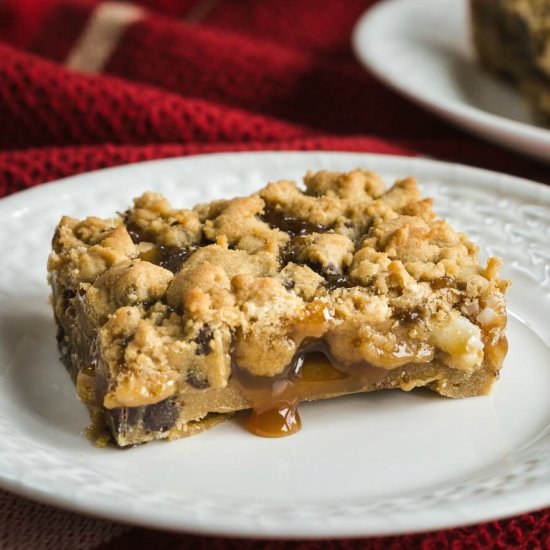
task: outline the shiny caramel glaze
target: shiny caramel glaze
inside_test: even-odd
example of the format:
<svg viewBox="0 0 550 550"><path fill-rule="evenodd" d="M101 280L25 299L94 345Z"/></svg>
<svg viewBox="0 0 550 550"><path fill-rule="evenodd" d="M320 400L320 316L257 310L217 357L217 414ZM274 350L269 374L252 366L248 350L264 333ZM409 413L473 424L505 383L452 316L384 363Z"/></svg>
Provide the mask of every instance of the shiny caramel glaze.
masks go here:
<svg viewBox="0 0 550 550"><path fill-rule="evenodd" d="M247 427L249 431L259 436L271 438L283 437L294 434L300 430L302 425L297 406L298 402L286 402L282 401L265 409L259 408L254 408L251 413L247 423Z"/></svg>
<svg viewBox="0 0 550 550"><path fill-rule="evenodd" d="M298 408L301 401L323 399L328 397L364 391L387 375L387 370L374 367L366 362L349 365L340 364L331 354L327 345L321 340L311 340L303 345L288 368L282 374L272 377L260 377L251 375L234 364L233 369L233 378L251 403L252 411L247 426L251 432L264 437L283 437L297 432L301 427L301 423Z"/></svg>

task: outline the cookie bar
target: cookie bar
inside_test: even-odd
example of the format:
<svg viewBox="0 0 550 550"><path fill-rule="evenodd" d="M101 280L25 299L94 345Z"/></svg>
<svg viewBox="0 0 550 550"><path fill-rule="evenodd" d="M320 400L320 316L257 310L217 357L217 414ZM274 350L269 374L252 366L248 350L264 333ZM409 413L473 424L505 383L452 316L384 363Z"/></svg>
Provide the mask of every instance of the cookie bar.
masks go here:
<svg viewBox="0 0 550 550"><path fill-rule="evenodd" d="M319 172L305 175L303 189L290 180L271 183L251 196L213 202L190 209L174 209L162 195L149 192L134 200L133 207L111 219L64 217L56 228L48 268L61 357L76 382L77 392L96 417L103 417L117 446L126 446L163 438L174 439L203 431L240 409L252 409L248 427L259 435L278 436L295 432L300 427L299 402L387 388L427 387L443 396L457 398L487 394L497 377L507 350L505 292L509 283L499 278L500 259L490 258L485 266L479 264L476 245L433 214L431 199L422 199L414 178L399 179L388 191L377 174L359 169L347 173Z"/></svg>
<svg viewBox="0 0 550 550"><path fill-rule="evenodd" d="M537 120L541 125L550 126L550 0L471 0L473 37L480 61L487 70L505 78L518 86L528 102Z"/></svg>

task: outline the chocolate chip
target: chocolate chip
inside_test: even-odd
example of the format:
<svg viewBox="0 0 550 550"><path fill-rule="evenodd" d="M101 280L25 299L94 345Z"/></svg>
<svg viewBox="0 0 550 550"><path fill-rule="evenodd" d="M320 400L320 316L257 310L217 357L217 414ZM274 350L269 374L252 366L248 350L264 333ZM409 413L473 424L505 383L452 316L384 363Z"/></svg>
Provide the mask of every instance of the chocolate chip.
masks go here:
<svg viewBox="0 0 550 550"><path fill-rule="evenodd" d="M67 301L75 297L76 295L76 291L71 289L67 289L69 288L63 290L63 298L66 302Z"/></svg>
<svg viewBox="0 0 550 550"><path fill-rule="evenodd" d="M70 302L76 295L76 291L75 291L71 289L65 289L62 294L62 298L63 308L65 309L69 308Z"/></svg>
<svg viewBox="0 0 550 550"><path fill-rule="evenodd" d="M284 288L289 291L295 288L295 281L288 279L283 282L283 284Z"/></svg>
<svg viewBox="0 0 550 550"><path fill-rule="evenodd" d="M337 273L335 274L329 274L325 275L325 285L328 290L334 290L338 288L350 288L353 286L348 278L345 274Z"/></svg>
<svg viewBox="0 0 550 550"><path fill-rule="evenodd" d="M174 400L170 398L155 404L145 407L145 412L143 418L143 426L145 430L156 432L164 432L173 427L179 416L179 410Z"/></svg>
<svg viewBox="0 0 550 550"><path fill-rule="evenodd" d="M65 330L61 324L58 324L57 326L56 339L59 344L65 340L66 333Z"/></svg>
<svg viewBox="0 0 550 550"><path fill-rule="evenodd" d="M430 282L430 287L431 286L433 290L439 290L445 288L453 288L455 287L455 283L453 279L449 277L445 276L435 279Z"/></svg>
<svg viewBox="0 0 550 550"><path fill-rule="evenodd" d="M215 238L214 240L210 239L205 235L203 230L202 234L201 232L201 237L199 241L196 245L198 247L203 247L215 243Z"/></svg>
<svg viewBox="0 0 550 550"><path fill-rule="evenodd" d="M134 334L124 335L120 340L120 345L122 349L126 349L131 340L133 340Z"/></svg>
<svg viewBox="0 0 550 550"><path fill-rule="evenodd" d="M285 266L290 262L297 263L297 260L303 239L304 238L299 236L297 237L293 237L282 249L280 253L280 260L281 268Z"/></svg>
<svg viewBox="0 0 550 550"><path fill-rule="evenodd" d="M192 250L188 247L166 246L160 245L157 247L158 253L158 265L174 273L178 272L181 266Z"/></svg>
<svg viewBox="0 0 550 550"><path fill-rule="evenodd" d="M197 355L207 355L213 351L210 344L213 337L213 333L211 328L208 324L204 324L199 331L195 341L197 345Z"/></svg>
<svg viewBox="0 0 550 550"><path fill-rule="evenodd" d="M158 302L158 299L154 298L153 298L142 302L142 304L143 308L147 310L151 308L153 306Z"/></svg>
<svg viewBox="0 0 550 550"><path fill-rule="evenodd" d="M166 431L174 425L179 415L179 410L173 399L170 398L155 404L139 407L127 407L111 409L105 409L104 413L105 419L110 429L115 437L126 434L133 429L137 428L141 423L145 431L162 432Z"/></svg>
<svg viewBox="0 0 550 550"><path fill-rule="evenodd" d="M143 230L134 223L129 220L130 213L131 212L127 211L123 213L118 213L122 218L127 231L132 240L133 244L138 244L146 239L144 237Z"/></svg>
<svg viewBox="0 0 550 550"><path fill-rule="evenodd" d="M324 266L316 262L308 262L308 266L314 271L324 277L325 280L324 285L329 290L334 290L338 288L349 288L353 286L347 274L340 272L338 268L333 263L329 263Z"/></svg>
<svg viewBox="0 0 550 550"><path fill-rule="evenodd" d="M123 435L135 427L138 422L142 407L126 407L122 408L105 409L105 419L111 430L113 433Z"/></svg>
<svg viewBox="0 0 550 550"><path fill-rule="evenodd" d="M132 230L128 229L127 230L129 235L131 239L134 244L139 244L142 240L141 236L136 232Z"/></svg>
<svg viewBox="0 0 550 550"><path fill-rule="evenodd" d="M401 323L406 324L413 323L417 321L421 318L421 310L417 308L412 310L401 310L396 312L395 316L399 321Z"/></svg>
<svg viewBox="0 0 550 550"><path fill-rule="evenodd" d="M290 262L304 264L320 275L325 278L325 285L329 291L338 288L349 288L353 286L346 274L340 272L337 266L331 262L324 266L318 262L303 262L299 260L300 251L305 239L301 235L291 239L283 249L280 258L281 268ZM293 288L294 284L288 289L286 282L282 284L289 290Z"/></svg>
<svg viewBox="0 0 550 550"><path fill-rule="evenodd" d="M196 388L197 389L205 389L209 387L210 385L207 379L200 378L196 376L195 372L190 371L187 376L186 380L187 380L188 384Z"/></svg>
<svg viewBox="0 0 550 550"><path fill-rule="evenodd" d="M312 233L322 233L327 231L331 228L322 225L314 224L306 220L295 217L274 206L267 205L264 210L264 214L260 216L261 220L269 224L270 228L276 228L287 233L292 236L304 235Z"/></svg>

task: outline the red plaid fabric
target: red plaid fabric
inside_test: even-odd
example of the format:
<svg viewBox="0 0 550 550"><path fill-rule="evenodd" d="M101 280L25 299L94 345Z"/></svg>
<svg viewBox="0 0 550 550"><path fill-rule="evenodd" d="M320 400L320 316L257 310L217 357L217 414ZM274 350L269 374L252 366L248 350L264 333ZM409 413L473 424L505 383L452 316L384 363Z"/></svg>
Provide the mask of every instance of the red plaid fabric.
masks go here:
<svg viewBox="0 0 550 550"><path fill-rule="evenodd" d="M75 173L142 160L217 151L268 150L344 150L406 155L423 155L495 169L542 181L550 181L548 167L487 143L450 126L388 90L360 67L350 50L350 34L356 20L375 0L300 0L142 0L133 4L92 0L3 0L0 4L0 196ZM0 491L0 548L153 548L165 549L207 548L334 549L371 548L550 548L549 510L473 527L409 536L347 541L293 543L220 539L159 533L86 518L32 503Z"/></svg>

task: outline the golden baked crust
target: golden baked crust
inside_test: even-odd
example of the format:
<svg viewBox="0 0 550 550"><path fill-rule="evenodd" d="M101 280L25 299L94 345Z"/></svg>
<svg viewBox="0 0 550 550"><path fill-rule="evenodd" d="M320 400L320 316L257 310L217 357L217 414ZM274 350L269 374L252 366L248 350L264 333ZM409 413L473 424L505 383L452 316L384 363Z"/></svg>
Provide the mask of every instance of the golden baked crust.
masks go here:
<svg viewBox="0 0 550 550"><path fill-rule="evenodd" d="M538 122L545 126L550 126L550 0L470 0L472 17L473 40L481 63L487 70L516 84L528 102Z"/></svg>
<svg viewBox="0 0 550 550"><path fill-rule="evenodd" d="M109 220L63 218L57 227L48 266L62 357L76 379L79 394L91 408L103 411L116 442L123 446L153 439L181 437L213 422L217 415L280 401L284 403L389 387L408 389L422 385L453 398L487 393L498 374L506 350L504 293L509 283L499 278L500 259L490 258L486 266L479 265L476 245L434 215L431 199L422 199L414 178L399 179L387 192L379 175L359 169L347 173L319 172L305 175L305 190L290 181L273 182L249 197L217 201L188 210L174 210L162 195L144 193L125 214ZM308 354L317 358L314 366L304 361Z"/></svg>

